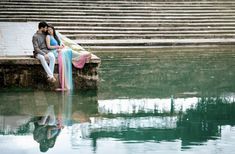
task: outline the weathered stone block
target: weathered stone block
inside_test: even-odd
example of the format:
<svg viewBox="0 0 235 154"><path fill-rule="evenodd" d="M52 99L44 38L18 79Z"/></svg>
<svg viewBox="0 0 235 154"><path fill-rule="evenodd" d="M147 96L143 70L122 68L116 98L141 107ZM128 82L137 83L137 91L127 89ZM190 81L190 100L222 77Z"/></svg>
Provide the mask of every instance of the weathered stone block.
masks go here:
<svg viewBox="0 0 235 154"><path fill-rule="evenodd" d="M0 87L19 87L24 88L43 89L52 90L59 87L59 83L58 66L56 63L55 68L55 77L57 78L57 82L52 84L47 81L46 73L45 72L42 66L37 59L27 57L26 59L18 58L0 58ZM86 63L83 69L78 69L74 67L73 68L73 76L74 88L77 89L95 89L97 88L98 80L98 76L97 69L99 65L99 62L94 62Z"/></svg>

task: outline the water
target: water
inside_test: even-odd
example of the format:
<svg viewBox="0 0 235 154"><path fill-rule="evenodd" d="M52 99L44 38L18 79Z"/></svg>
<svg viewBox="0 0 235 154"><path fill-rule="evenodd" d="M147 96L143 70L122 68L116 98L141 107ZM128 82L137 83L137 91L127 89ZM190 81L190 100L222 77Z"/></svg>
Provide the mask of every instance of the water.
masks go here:
<svg viewBox="0 0 235 154"><path fill-rule="evenodd" d="M105 153L124 154L140 154L167 153L186 154L205 153L209 154L224 153L228 154L234 153L235 135L235 86L234 82L235 74L234 65L235 55L233 49L206 49L171 51L174 49L160 52L119 53L115 52L96 54L103 60L100 69L100 81L98 90L88 91L59 92L15 89L2 89L0 93L0 149L2 154L39 153L68 153L101 154ZM55 126L60 123L63 127ZM46 112L52 114L45 116ZM44 124L52 124L50 126Z"/></svg>

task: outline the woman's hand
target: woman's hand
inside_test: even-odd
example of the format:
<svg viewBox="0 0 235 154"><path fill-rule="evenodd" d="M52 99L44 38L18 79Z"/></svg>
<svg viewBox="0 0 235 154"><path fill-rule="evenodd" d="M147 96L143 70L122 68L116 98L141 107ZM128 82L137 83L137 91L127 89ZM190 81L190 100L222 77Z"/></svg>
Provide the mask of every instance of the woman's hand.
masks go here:
<svg viewBox="0 0 235 154"><path fill-rule="evenodd" d="M57 49L57 51L58 53L62 51L62 49Z"/></svg>
<svg viewBox="0 0 235 154"><path fill-rule="evenodd" d="M57 50L60 50L64 48L64 46L57 46Z"/></svg>
<svg viewBox="0 0 235 154"><path fill-rule="evenodd" d="M62 49L64 47L60 46L55 46L56 49Z"/></svg>

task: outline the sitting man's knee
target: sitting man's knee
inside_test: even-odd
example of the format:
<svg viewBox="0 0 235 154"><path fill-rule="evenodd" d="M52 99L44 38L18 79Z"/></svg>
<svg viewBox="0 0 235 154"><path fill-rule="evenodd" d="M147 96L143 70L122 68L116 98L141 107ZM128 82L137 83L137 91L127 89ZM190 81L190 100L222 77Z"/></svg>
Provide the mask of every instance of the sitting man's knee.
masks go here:
<svg viewBox="0 0 235 154"><path fill-rule="evenodd" d="M42 55L39 54L35 57L40 60L42 60L46 58Z"/></svg>
<svg viewBox="0 0 235 154"><path fill-rule="evenodd" d="M51 53L48 53L49 59L55 61L55 57L53 53L49 52Z"/></svg>

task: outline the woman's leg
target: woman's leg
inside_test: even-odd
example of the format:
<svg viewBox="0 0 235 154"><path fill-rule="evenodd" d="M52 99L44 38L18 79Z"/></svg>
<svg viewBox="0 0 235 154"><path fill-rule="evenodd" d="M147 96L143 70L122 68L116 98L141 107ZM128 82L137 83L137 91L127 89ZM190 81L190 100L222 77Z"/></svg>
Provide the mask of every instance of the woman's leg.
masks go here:
<svg viewBox="0 0 235 154"><path fill-rule="evenodd" d="M72 51L73 50L70 49L66 50L64 54L65 58L66 74L66 78L67 88L69 89L73 89L72 74Z"/></svg>
<svg viewBox="0 0 235 154"><path fill-rule="evenodd" d="M91 58L91 53L87 52L81 53L75 52L77 51L72 51L72 55L74 62L73 60L73 64L75 67L80 69L83 68L86 62L90 62L89 61Z"/></svg>

